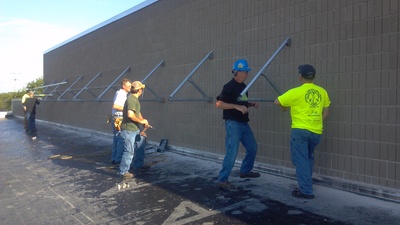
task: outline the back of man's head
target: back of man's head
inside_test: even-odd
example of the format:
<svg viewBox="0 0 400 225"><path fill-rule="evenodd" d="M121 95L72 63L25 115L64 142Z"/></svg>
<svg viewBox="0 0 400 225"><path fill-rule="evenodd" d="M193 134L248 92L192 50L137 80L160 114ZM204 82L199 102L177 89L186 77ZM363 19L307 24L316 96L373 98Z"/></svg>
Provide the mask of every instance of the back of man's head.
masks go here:
<svg viewBox="0 0 400 225"><path fill-rule="evenodd" d="M314 67L313 66L308 64L303 64L305 65L301 65L298 67L300 75L306 79L311 80L313 80L315 77L316 72Z"/></svg>

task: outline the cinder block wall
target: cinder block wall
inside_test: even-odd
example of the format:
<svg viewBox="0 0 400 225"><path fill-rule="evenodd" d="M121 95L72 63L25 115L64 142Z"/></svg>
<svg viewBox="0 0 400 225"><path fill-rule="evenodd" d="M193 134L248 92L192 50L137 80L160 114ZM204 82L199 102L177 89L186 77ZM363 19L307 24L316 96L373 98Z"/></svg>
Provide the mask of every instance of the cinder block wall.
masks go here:
<svg viewBox="0 0 400 225"><path fill-rule="evenodd" d="M315 174L320 179L330 181L332 185L341 184L343 189L353 183L352 191L363 186L399 192L400 186L400 162L399 51L399 2L378 0L345 1L341 0L253 0L249 1L225 0L161 0L119 20L44 54L44 83L60 82L68 78L68 83L57 88L60 94L78 79L76 83L62 99L44 102L39 108L38 118L44 120L107 132L112 132L105 122L111 108L111 100L116 90L112 89L103 96L109 101L95 101L93 95L86 91L80 96L84 101L72 101L72 97L98 73L103 74L89 86L99 88L90 90L98 95L123 71L129 67L130 71L124 76L134 80L142 80L161 60L166 62L146 82L147 86L166 99L164 103L152 101L155 97L146 90L142 103L142 113L156 129L148 131L151 140L157 142L165 138L169 139L169 144L223 155L225 130L220 124L222 120L222 111L215 108L215 99L224 84L232 78L231 69L234 61L239 58L246 58L253 69L247 84L288 36L291 38L291 46L285 47L264 73L268 75L283 92L300 84L296 66L305 63L313 64L317 71L316 83L328 89L332 102L331 113L326 122L322 142L316 151ZM282 112L270 102L262 102L258 110L250 110L251 125L259 144L257 163L281 170L292 168L289 149L290 115ZM211 50L214 58L207 60L191 78L214 101L169 101L168 97ZM260 77L249 91L250 98L275 99L278 95L264 78ZM201 94L190 84L186 82L175 98L202 98Z"/></svg>

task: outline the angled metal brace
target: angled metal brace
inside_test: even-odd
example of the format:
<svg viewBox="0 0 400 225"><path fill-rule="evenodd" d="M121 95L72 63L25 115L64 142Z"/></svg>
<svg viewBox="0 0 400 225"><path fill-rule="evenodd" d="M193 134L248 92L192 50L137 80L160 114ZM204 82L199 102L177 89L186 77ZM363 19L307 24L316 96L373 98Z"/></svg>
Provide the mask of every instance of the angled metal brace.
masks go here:
<svg viewBox="0 0 400 225"><path fill-rule="evenodd" d="M43 85L36 88L34 90L42 88L46 88L42 91L42 93L46 93L48 88L49 88L49 87L54 85L55 80L53 81L48 85ZM46 96L44 96L43 101L46 101L48 96L52 97L53 95L54 94L48 95L50 94L46 94Z"/></svg>
<svg viewBox="0 0 400 225"><path fill-rule="evenodd" d="M67 83L67 79L66 78L61 82L53 84L54 82L53 80L52 84L46 85L41 87L45 87L47 89L45 89L46 91L49 87L56 86L51 92L47 94L50 97L54 96L54 94L58 94L57 89L62 85L66 83ZM47 101L47 95L44 100Z"/></svg>
<svg viewBox="0 0 400 225"><path fill-rule="evenodd" d="M82 75L76 79L62 94L58 97L57 101L61 101L63 96L68 92L70 92L75 95L71 90L71 89L78 81L82 79L83 75Z"/></svg>
<svg viewBox="0 0 400 225"><path fill-rule="evenodd" d="M152 93L156 98L155 100L151 100L141 99L141 101L157 101L163 103L165 102L165 99L156 94L152 89L147 86L149 85L146 85L146 89ZM145 84L147 79L161 66L165 66L165 62L163 59L146 77L141 81L144 85Z"/></svg>
<svg viewBox="0 0 400 225"><path fill-rule="evenodd" d="M198 85L196 85L194 81L190 80L190 79L193 75L207 59L213 59L213 53L211 50L204 58L192 71L182 82L174 91L169 97L169 101L206 101L211 103L212 101L212 97L208 97L201 89ZM177 92L181 89L186 82L190 82L196 89L198 91L203 95L203 98L201 99L175 99L174 97Z"/></svg>
<svg viewBox="0 0 400 225"><path fill-rule="evenodd" d="M112 88L113 85L126 73L130 71L130 67L127 67L112 83L96 98L97 101L101 101L101 99L106 92L111 88Z"/></svg>
<svg viewBox="0 0 400 225"><path fill-rule="evenodd" d="M86 84L73 98L73 100L78 101L79 101L79 97L78 97L82 92L86 90L87 91L95 97L97 97L94 93L89 90L88 87L98 76L101 76L102 72L100 72ZM80 101L82 101L81 99Z"/></svg>
<svg viewBox="0 0 400 225"><path fill-rule="evenodd" d="M283 93L280 90L266 74L261 74L274 89L280 96ZM276 100L274 99L270 99L254 98L248 98L249 101L267 102L273 102Z"/></svg>
<svg viewBox="0 0 400 225"><path fill-rule="evenodd" d="M45 85L34 88L35 89L46 88L44 91L49 87L53 86L60 85L67 83L66 81L61 82L57 83L53 83L56 81L54 81L48 85Z"/></svg>
<svg viewBox="0 0 400 225"><path fill-rule="evenodd" d="M250 88L255 82L262 73L271 63L280 51L286 46L291 46L291 38L287 38L279 47L277 50L270 58L265 64L259 71L256 75L247 86L241 93L238 98L239 101L243 99L247 92ZM268 76L263 75L267 80L274 88L276 90L278 90L271 80L267 77ZM281 91L277 92L280 93L280 92ZM271 100L266 100L269 101Z"/></svg>
<svg viewBox="0 0 400 225"><path fill-rule="evenodd" d="M61 82L57 83L53 83L56 81L54 81L47 85L43 85L35 88L33 89L36 90L42 88L46 88L41 92L43 93L39 95L44 97L43 99L44 101L48 98L46 97L51 97L54 95L52 94L46 94L47 89L50 87L60 85L67 83L66 81ZM38 96L37 94L36 96Z"/></svg>

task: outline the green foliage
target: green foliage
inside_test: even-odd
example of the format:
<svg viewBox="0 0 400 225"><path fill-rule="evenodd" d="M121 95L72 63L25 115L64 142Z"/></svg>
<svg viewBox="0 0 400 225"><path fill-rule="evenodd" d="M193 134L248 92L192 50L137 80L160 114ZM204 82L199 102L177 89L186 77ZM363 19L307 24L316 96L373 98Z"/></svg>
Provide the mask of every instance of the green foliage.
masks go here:
<svg viewBox="0 0 400 225"><path fill-rule="evenodd" d="M34 90L35 92L35 94L40 94L42 93L42 89L41 88L37 89L35 88L42 86L43 86L43 77L39 77L41 78L38 78L34 81L29 82L27 85L26 90L31 89L29 90Z"/></svg>
<svg viewBox="0 0 400 225"><path fill-rule="evenodd" d="M21 99L28 89L32 90L38 87L43 85L43 78L41 77L39 78L38 78L34 81L29 82L27 85L27 87L21 90L12 92L4 93L0 93L0 111L10 111L12 106L12 99ZM37 89L39 90L35 90L35 94L39 94L41 93L41 89Z"/></svg>
<svg viewBox="0 0 400 225"><path fill-rule="evenodd" d="M0 111L10 111L11 109L11 100L14 98L18 98L19 95L20 97L20 93L18 92L11 92L7 93L0 93ZM22 97L23 93L21 96Z"/></svg>

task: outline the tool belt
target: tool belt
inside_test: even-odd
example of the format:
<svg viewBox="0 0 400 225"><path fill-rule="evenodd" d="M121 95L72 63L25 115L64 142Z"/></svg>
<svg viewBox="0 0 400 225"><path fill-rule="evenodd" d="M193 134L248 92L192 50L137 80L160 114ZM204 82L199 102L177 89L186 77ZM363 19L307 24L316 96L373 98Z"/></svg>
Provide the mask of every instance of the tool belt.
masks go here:
<svg viewBox="0 0 400 225"><path fill-rule="evenodd" d="M114 119L114 126L117 131L121 131L122 118L121 117L117 117L115 118Z"/></svg>
<svg viewBox="0 0 400 225"><path fill-rule="evenodd" d="M110 115L107 121L107 123L110 123L112 121L114 125L114 127L117 131L121 131L121 127L122 121L123 120L122 113L119 114L117 113L113 116Z"/></svg>

